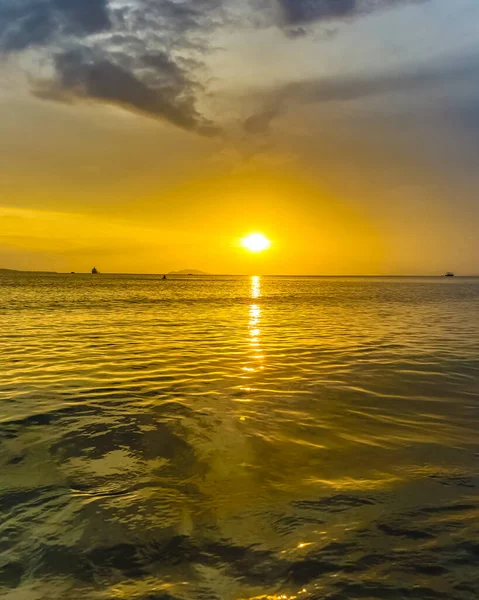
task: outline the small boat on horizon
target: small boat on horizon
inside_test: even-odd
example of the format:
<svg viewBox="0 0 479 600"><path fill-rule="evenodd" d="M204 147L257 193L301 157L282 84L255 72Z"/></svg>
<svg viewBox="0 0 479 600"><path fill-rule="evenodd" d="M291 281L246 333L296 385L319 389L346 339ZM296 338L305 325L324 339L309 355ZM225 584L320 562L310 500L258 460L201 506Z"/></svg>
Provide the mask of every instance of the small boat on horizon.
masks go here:
<svg viewBox="0 0 479 600"><path fill-rule="evenodd" d="M454 277L454 273L450 272L447 272L445 275L445 277Z"/></svg>
<svg viewBox="0 0 479 600"><path fill-rule="evenodd" d="M93 267L91 271L92 274L97 274L99 273L96 267Z"/></svg>

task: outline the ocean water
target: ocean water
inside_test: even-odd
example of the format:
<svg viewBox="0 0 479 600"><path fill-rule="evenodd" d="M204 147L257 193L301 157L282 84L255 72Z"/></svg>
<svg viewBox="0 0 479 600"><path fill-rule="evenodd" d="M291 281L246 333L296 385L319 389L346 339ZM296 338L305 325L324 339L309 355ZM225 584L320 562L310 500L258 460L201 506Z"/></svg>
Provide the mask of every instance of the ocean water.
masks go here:
<svg viewBox="0 0 479 600"><path fill-rule="evenodd" d="M0 597L14 600L61 599L216 600L262 599L373 600L478 600L479 584L479 280L458 278L352 278L188 277L163 281L153 276L2 274L0 278Z"/></svg>

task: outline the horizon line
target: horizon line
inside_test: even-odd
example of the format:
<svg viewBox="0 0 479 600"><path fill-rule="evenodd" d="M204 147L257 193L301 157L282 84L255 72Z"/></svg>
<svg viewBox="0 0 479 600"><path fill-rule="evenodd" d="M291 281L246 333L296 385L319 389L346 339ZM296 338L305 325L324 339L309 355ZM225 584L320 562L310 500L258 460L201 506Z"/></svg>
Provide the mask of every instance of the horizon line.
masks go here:
<svg viewBox="0 0 479 600"><path fill-rule="evenodd" d="M158 276L169 275L173 277L222 277L251 277L255 276L266 277L309 277L326 278L330 277L337 278L343 277L352 278L429 278L445 278L446 274L303 274L281 273L214 273L194 273L190 274L186 273L170 272L137 272L137 273L113 271L99 271L99 275L119 275ZM31 270L4 268L0 268L0 272L4 271L18 273L32 273L56 275L91 275L91 271L56 271L35 269ZM479 277L479 273L475 274L465 274L455 275L452 277L461 278Z"/></svg>

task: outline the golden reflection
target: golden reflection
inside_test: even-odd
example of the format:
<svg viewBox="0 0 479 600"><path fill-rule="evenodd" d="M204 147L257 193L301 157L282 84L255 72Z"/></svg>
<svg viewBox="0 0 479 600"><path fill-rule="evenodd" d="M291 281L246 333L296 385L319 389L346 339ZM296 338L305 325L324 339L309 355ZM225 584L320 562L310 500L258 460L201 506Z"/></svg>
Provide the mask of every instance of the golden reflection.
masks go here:
<svg viewBox="0 0 479 600"><path fill-rule="evenodd" d="M331 480L312 477L308 478L308 484L317 484L329 487L339 491L350 490L368 490L383 489L387 487L392 486L403 480L401 477L388 475L384 475L374 479L359 479L350 477L346 477L334 480Z"/></svg>
<svg viewBox="0 0 479 600"><path fill-rule="evenodd" d="M265 368L263 365L258 365L256 361L261 361L264 357L262 353L260 335L261 337L261 329L260 325L261 319L261 306L255 302L249 305L249 315L248 328L249 344L251 352L248 358L248 363L240 367L244 373L243 379L248 379L250 375ZM261 277L252 275L251 280L250 295L253 301L258 300L261 296ZM242 391L252 391L252 388L246 387L242 387Z"/></svg>
<svg viewBox="0 0 479 600"><path fill-rule="evenodd" d="M261 314L261 310L259 306L255 304L250 306L249 313L250 318L249 325L250 335L257 336L260 332L258 325L260 320Z"/></svg>
<svg viewBox="0 0 479 600"><path fill-rule="evenodd" d="M262 351L260 345L260 337L261 331L259 326L261 317L261 310L260 306L256 304L252 304L249 308L249 325L248 325L250 340L250 345L251 349L254 354L250 357L256 360L263 359ZM256 282L253 278L252 287L252 297L257 298L260 294L259 279L258 277ZM256 368L246 367L245 370L251 371L255 371Z"/></svg>
<svg viewBox="0 0 479 600"><path fill-rule="evenodd" d="M252 350L253 354L252 358L256 360L263 358L261 349L260 344L260 336L261 332L259 326L261 315L261 310L259 306L255 304L250 306L249 317L250 315L249 326L250 346Z"/></svg>
<svg viewBox="0 0 479 600"><path fill-rule="evenodd" d="M312 542L302 542L297 545L298 550L304 548L313 544Z"/></svg>
<svg viewBox="0 0 479 600"><path fill-rule="evenodd" d="M261 295L261 281L259 276L252 276L251 281L251 297L254 299L259 298Z"/></svg>
<svg viewBox="0 0 479 600"><path fill-rule="evenodd" d="M117 600L125 600L133 597L133 595L137 596L139 593L146 594L150 597L167 592L174 590L182 586L188 586L189 582L180 582L176 583L160 582L156 579L152 577L148 577L141 581L138 580L122 582L112 585L108 590L108 597Z"/></svg>
<svg viewBox="0 0 479 600"><path fill-rule="evenodd" d="M249 310L249 325L250 345L254 352L257 353L253 358L258 359L261 352L260 343L260 327L259 327L261 315L261 310L260 306L256 304L251 304ZM251 279L251 295L252 299L258 299L261 295L261 280L259 276L253 276Z"/></svg>
<svg viewBox="0 0 479 600"><path fill-rule="evenodd" d="M298 596L294 595L285 595L287 594L272 595L264 594L266 595L256 596L248 599L251 600L296 600ZM299 594L303 593L307 590L305 589L298 591Z"/></svg>

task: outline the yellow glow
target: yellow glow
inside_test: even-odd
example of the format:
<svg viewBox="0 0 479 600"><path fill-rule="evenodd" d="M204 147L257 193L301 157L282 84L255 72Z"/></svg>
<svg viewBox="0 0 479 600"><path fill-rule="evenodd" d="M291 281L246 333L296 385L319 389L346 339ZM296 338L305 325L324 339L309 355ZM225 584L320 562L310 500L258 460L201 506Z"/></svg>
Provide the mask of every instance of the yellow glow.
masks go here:
<svg viewBox="0 0 479 600"><path fill-rule="evenodd" d="M252 252L260 252L265 250L270 247L271 243L265 236L259 233L253 233L246 237L241 240L241 245Z"/></svg>
<svg viewBox="0 0 479 600"><path fill-rule="evenodd" d="M258 276L254 276L252 277L251 290L251 295L253 299L255 299L261 296L261 284L260 277Z"/></svg>
<svg viewBox="0 0 479 600"><path fill-rule="evenodd" d="M384 272L383 258L389 247L385 232L369 219L369 214L358 213L323 186L307 182L302 174L260 169L253 174L248 171L229 176L211 174L203 179L193 179L183 185L172 185L165 190L165 206L160 212L155 191L143 187L141 206L126 215L125 209L136 191L125 185L113 195L89 196L88 204L84 204L80 192L65 185L72 197L67 208L55 197L44 206L35 207L35 189L13 200L26 207L0 206L0 251L4 252L0 266L9 268L88 272L95 264L101 272L162 273L174 269L197 268L210 273L251 273L260 271L278 274L371 274ZM248 249L241 238L248 239L255 234L270 240L269 250L256 251ZM189 209L190 204L203 206L193 224L180 212ZM98 210L104 200L104 209Z"/></svg>

